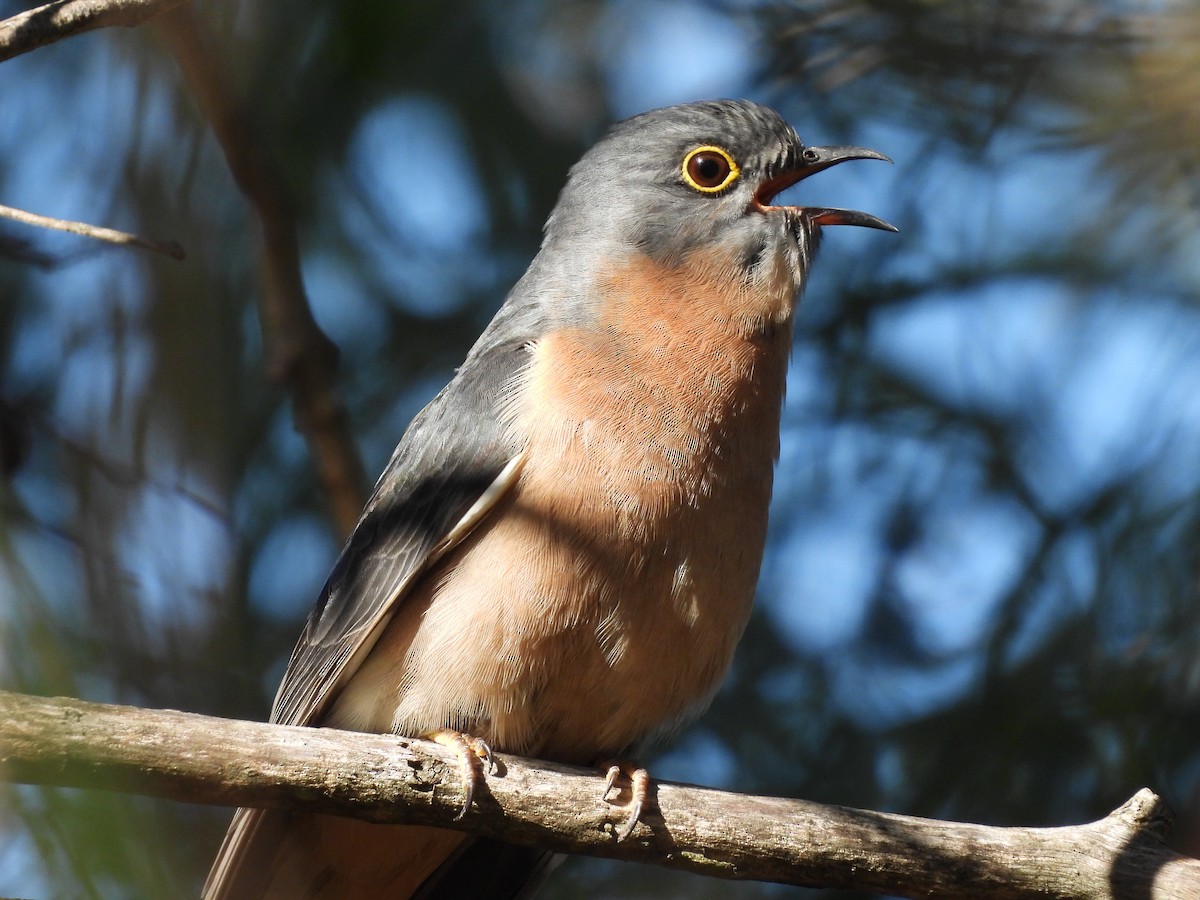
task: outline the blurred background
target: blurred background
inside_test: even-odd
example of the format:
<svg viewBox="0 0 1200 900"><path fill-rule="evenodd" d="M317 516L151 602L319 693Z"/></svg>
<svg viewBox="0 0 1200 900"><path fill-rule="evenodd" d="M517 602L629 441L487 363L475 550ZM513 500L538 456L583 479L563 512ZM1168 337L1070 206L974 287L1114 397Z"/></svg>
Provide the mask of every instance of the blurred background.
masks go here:
<svg viewBox="0 0 1200 900"><path fill-rule="evenodd" d="M336 384L369 483L410 419L444 382L529 260L569 164L617 118L680 100L746 96L776 105L811 143L869 145L897 162L846 165L803 184L789 200L866 209L899 225L899 237L850 228L830 231L798 317L769 545L754 616L725 687L702 720L646 760L655 776L747 791L995 824L1070 824L1101 816L1147 785L1177 810L1176 845L1200 856L1200 351L1200 10L1193 4L1039 0L758 2L754 0L518 0L511 2L265 2L204 4L193 18L86 34L14 59L0 67L0 204L175 239L188 249L184 262L0 221L0 686L13 690L261 719L343 533L260 323L263 226L235 182L204 105L176 61L190 41L210 46L208 69L244 110L237 130L297 232L303 277L316 321L341 351ZM0 896L114 898L194 896L230 813L107 793L0 786ZM546 898L858 896L702 880L655 868L573 859L546 886Z"/></svg>

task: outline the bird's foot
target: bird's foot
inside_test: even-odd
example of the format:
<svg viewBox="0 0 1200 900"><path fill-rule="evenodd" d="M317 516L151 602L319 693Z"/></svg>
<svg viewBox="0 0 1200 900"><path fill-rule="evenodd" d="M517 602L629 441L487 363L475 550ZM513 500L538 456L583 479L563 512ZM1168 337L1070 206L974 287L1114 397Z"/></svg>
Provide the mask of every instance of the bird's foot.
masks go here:
<svg viewBox="0 0 1200 900"><path fill-rule="evenodd" d="M608 764L605 787L601 799L607 803L610 794L616 789L621 792L616 783L623 774L629 781L630 800L624 806L629 811L625 822L616 832L617 842L627 839L639 821L648 799L649 793L650 777L647 770L629 761L620 761Z"/></svg>
<svg viewBox="0 0 1200 900"><path fill-rule="evenodd" d="M472 805L476 790L484 774L492 774L496 768L491 749L486 742L481 739L450 729L441 729L426 735L429 739L454 751L458 761L464 786L464 802L454 821L463 819Z"/></svg>

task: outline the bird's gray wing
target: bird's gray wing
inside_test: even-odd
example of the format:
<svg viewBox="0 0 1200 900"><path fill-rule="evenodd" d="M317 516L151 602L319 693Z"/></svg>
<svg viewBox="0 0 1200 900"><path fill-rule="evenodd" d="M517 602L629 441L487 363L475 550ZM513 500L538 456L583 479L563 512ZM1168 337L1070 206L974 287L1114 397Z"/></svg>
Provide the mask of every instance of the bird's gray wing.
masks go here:
<svg viewBox="0 0 1200 900"><path fill-rule="evenodd" d="M412 584L443 553L468 534L518 477L523 446L504 425L505 394L518 387L517 379L528 358L527 343L512 336L525 324L509 305L501 311L453 379L414 420L399 443L357 525L334 566L291 657L274 705L271 721L283 724L316 724L339 688L356 670ZM276 811L242 808L236 812L201 893L206 900L224 900L259 895L271 877L274 854L289 826L290 817Z"/></svg>
<svg viewBox="0 0 1200 900"><path fill-rule="evenodd" d="M312 724L320 717L337 691L357 669L410 586L435 560L470 532L519 476L522 446L503 424L504 397L528 358L526 345L515 340L474 350L455 377L413 421L397 447L359 521L334 566L291 657L273 707L271 721L283 724Z"/></svg>

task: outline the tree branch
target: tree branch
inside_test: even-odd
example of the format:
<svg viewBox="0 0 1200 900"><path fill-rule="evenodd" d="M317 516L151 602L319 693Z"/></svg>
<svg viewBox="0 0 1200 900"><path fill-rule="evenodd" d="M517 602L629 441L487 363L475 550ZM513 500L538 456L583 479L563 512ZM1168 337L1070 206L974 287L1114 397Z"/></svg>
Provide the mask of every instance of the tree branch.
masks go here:
<svg viewBox="0 0 1200 900"><path fill-rule="evenodd" d="M165 14L156 24L223 151L229 171L260 222L262 244L260 261L263 283L259 312L270 377L291 391L297 430L305 437L338 530L343 538L352 531L367 498L365 470L351 435L347 413L336 387L338 350L314 320L301 273L299 244L288 194L261 137L254 132L253 119L223 74L229 68L221 62L204 25L187 7Z"/></svg>
<svg viewBox="0 0 1200 900"><path fill-rule="evenodd" d="M453 754L437 744L396 737L225 720L174 711L154 711L0 692L0 777L10 781L116 790L194 803L253 806L344 815L369 821L438 825L557 851L652 863L718 877L867 890L908 897L937 898L1103 900L1180 900L1200 896L1200 861L1178 855L1163 843L1170 817L1156 795L1144 789L1104 819L1075 827L1007 828L947 822L821 805L802 801L734 794L663 782L654 782L651 806L631 838L618 844L612 831L624 812L600 800L602 780L597 773L497 754L499 771L487 777L468 816L454 823L463 792Z"/></svg>
<svg viewBox="0 0 1200 900"><path fill-rule="evenodd" d="M186 257L183 249L176 241L161 241L105 227L97 226L77 221L54 218L6 206L0 204L0 217L37 227L63 231L119 245L135 246L165 255L177 260L182 260Z"/></svg>
<svg viewBox="0 0 1200 900"><path fill-rule="evenodd" d="M133 27L166 10L181 4L184 0L60 0L20 13L0 22L0 62L74 35L99 28L116 26Z"/></svg>
<svg viewBox="0 0 1200 900"><path fill-rule="evenodd" d="M291 390L298 429L306 438L340 535L349 535L366 501L366 474L351 436L345 408L335 387L338 350L314 321L303 283L297 236L286 192L275 174L274 165L254 133L250 117L223 76L223 68L201 22L178 0L60 0L0 21L0 61L82 32L109 26L135 26L160 13L159 28L191 90L212 127L234 179L257 215L262 231L261 263L264 286L259 310L271 377ZM144 246L181 258L182 250L109 230L40 217L38 224Z"/></svg>

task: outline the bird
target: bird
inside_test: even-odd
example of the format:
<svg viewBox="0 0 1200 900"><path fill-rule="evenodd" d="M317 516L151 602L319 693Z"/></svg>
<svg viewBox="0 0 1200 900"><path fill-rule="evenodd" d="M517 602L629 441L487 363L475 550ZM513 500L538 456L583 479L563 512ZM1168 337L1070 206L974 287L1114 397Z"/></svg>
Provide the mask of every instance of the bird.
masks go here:
<svg viewBox="0 0 1200 900"><path fill-rule="evenodd" d="M497 751L580 765L623 759L700 715L718 689L749 617L763 554L795 309L826 225L897 229L873 214L836 208L775 205L777 194L816 173L849 160L891 160L861 146L807 146L783 116L756 101L716 99L646 111L613 126L574 166L546 223L541 247L451 379L404 432L331 572L292 654L271 712L271 722L431 737L457 748L469 775ZM545 869L547 854L436 828L372 824L329 816L243 809L236 812L202 892L206 900L270 898L516 897L531 889ZM647 777L623 763L633 777L633 810L622 833L636 827Z"/></svg>

